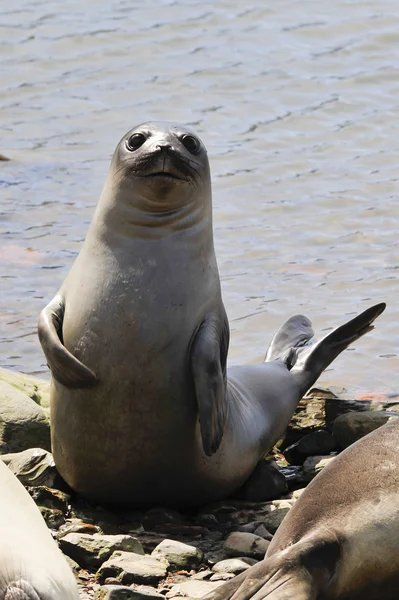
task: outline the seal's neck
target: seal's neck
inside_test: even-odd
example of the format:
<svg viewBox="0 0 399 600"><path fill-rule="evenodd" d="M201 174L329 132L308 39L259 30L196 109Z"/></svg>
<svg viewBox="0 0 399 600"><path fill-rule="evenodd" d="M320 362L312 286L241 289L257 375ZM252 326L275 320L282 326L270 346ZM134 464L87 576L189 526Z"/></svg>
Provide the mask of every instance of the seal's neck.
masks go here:
<svg viewBox="0 0 399 600"><path fill-rule="evenodd" d="M184 239L186 232L192 242L197 238L204 244L213 246L211 189L201 193L193 188L193 200L180 206L171 206L169 210L160 210L160 206L149 206L148 200L135 192L130 188L118 187L117 189L107 181L105 185L90 228L109 245L132 242L140 240L153 240L168 237L176 237Z"/></svg>

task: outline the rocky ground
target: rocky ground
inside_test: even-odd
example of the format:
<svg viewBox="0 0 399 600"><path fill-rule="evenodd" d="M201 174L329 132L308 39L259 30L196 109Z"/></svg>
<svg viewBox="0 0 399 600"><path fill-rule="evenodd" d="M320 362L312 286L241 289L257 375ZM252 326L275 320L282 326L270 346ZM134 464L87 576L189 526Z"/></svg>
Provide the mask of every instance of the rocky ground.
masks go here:
<svg viewBox="0 0 399 600"><path fill-rule="evenodd" d="M276 530L309 481L344 448L396 415L399 410L399 398L366 398L357 402L345 399L325 390L313 390L299 405L284 439L258 467L250 480L235 497L196 509L181 511L159 506L148 510L118 509L95 505L74 494L58 475L50 451L48 403L48 383L35 378L0 369L0 457L23 483L39 507L47 524L74 572L78 582L82 599L125 600L132 598L139 600L181 597L199 598L262 559Z"/></svg>

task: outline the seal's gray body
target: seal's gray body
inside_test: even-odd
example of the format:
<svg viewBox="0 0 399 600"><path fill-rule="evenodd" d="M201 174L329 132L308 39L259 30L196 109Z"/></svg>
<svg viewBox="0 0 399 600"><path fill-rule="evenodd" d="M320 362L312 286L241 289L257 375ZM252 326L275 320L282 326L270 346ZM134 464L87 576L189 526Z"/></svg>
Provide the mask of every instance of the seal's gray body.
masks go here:
<svg viewBox="0 0 399 600"><path fill-rule="evenodd" d="M0 460L0 600L70 600L78 600L78 589L73 575L65 559L53 539L35 503L21 484L4 463Z"/></svg>
<svg viewBox="0 0 399 600"><path fill-rule="evenodd" d="M284 600L291 598L298 600L394 600L398 599L399 573L399 424L399 418L394 420L361 439L343 452L311 482L282 523L268 549L265 560L206 597L206 600L247 600L251 599Z"/></svg>
<svg viewBox="0 0 399 600"><path fill-rule="evenodd" d="M205 148L192 155L183 147L184 136L192 137L181 125L145 124L124 137L117 147L103 192L81 252L56 297L42 313L38 332L53 375L51 406L53 456L60 473L75 490L96 500L125 503L198 504L225 496L237 488L248 478L258 461L282 435L301 397L327 364L352 341L369 330L371 321L383 310L382 304L350 323L333 347L327 342L302 363L296 348L313 337L309 320L300 316L292 318L275 338L264 364L231 368L226 376L229 327L221 297L219 276L213 246L210 174ZM139 135L146 139L138 150L126 151L129 140Z"/></svg>

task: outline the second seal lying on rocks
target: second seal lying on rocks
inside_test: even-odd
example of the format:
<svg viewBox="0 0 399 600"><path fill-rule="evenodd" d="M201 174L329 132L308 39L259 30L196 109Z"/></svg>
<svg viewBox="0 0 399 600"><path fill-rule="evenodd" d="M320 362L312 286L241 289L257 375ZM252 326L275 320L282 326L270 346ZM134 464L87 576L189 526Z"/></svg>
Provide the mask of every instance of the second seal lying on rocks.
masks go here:
<svg viewBox="0 0 399 600"><path fill-rule="evenodd" d="M399 417L367 435L344 451L313 480L302 494L279 528L270 545L264 560L207 596L205 600L262 600L394 600L398 599L399 573Z"/></svg>
<svg viewBox="0 0 399 600"><path fill-rule="evenodd" d="M2 461L0 463L0 598L7 600L78 600L78 588L71 570L61 552L54 541L35 503L23 486Z"/></svg>
<svg viewBox="0 0 399 600"><path fill-rule="evenodd" d="M376 305L326 336L319 344L303 348L313 335L310 321L302 315L291 318L275 336L263 364L225 369L229 342L229 327L222 299L213 242L210 170L206 150L196 135L179 124L145 123L127 133L117 146L101 198L82 249L59 292L41 314L38 333L54 379L51 397L52 448L56 466L69 485L81 494L101 502L197 505L226 496L244 483L260 459L282 435L300 399L324 369L342 350L369 330L372 322L386 308L384 304Z"/></svg>

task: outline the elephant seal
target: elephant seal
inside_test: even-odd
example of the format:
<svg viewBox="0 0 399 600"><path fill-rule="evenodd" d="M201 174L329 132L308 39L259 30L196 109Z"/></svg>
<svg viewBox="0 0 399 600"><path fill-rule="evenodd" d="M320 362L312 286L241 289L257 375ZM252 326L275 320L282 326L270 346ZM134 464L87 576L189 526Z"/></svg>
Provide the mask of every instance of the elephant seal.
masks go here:
<svg viewBox="0 0 399 600"><path fill-rule="evenodd" d="M321 472L306 488L277 531L269 547L264 560L205 597L204 600L262 600L285 600L289 599L302 600L394 600L398 599L399 573L399 420L396 416L392 421L364 437L349 447Z"/></svg>
<svg viewBox="0 0 399 600"><path fill-rule="evenodd" d="M42 312L39 321L39 337L53 376L51 396L52 451L58 470L71 487L88 498L108 503L197 505L226 496L244 483L261 458L282 435L299 401L321 372L346 346L369 330L372 322L386 307L383 303L369 309L310 348L303 348L313 335L310 321L301 315L291 318L274 337L264 364L225 369L229 342L229 327L223 303L213 241L210 170L205 147L196 135L179 124L145 123L125 134L115 150L105 185L83 246L58 294Z"/></svg>
<svg viewBox="0 0 399 600"><path fill-rule="evenodd" d="M71 570L61 552L54 541L35 503L23 486L4 463L0 462L0 600L78 600L79 596L76 582Z"/></svg>

